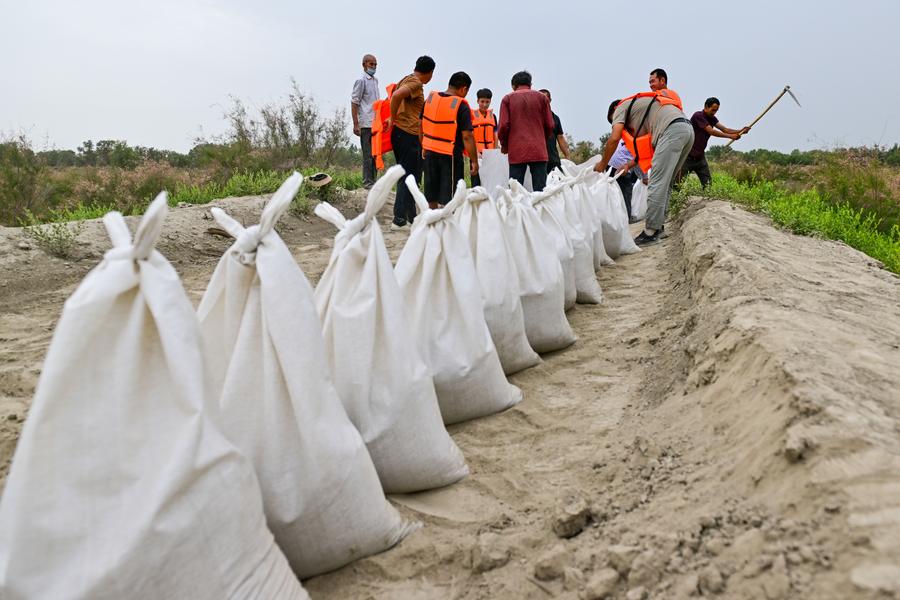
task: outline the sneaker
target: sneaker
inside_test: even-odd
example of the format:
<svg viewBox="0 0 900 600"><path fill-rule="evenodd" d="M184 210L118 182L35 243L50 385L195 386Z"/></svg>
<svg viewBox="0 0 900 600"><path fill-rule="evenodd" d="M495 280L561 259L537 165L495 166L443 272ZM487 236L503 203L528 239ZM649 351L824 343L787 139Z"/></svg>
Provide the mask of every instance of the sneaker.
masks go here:
<svg viewBox="0 0 900 600"><path fill-rule="evenodd" d="M397 223L392 222L390 226L390 231L406 231L410 229L409 223L405 223L401 225L395 224Z"/></svg>
<svg viewBox="0 0 900 600"><path fill-rule="evenodd" d="M656 244L660 241L660 231L658 231L652 235L648 235L644 230L634 240L635 244L639 246L644 246Z"/></svg>
<svg viewBox="0 0 900 600"><path fill-rule="evenodd" d="M658 238L661 240L666 238L669 237L669 234L665 232L665 228L663 225L660 230L657 233Z"/></svg>

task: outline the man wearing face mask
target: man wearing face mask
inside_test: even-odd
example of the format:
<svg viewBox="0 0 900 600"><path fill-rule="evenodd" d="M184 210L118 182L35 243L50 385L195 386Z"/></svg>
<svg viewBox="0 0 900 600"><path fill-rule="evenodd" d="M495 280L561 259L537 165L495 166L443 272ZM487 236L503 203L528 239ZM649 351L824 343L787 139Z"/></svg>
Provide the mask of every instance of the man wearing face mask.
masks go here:
<svg viewBox="0 0 900 600"><path fill-rule="evenodd" d="M377 65L376 57L367 53L362 60L363 73L354 83L351 98L351 110L354 134L360 137L362 156L363 185L368 190L374 185L376 172L374 159L372 155L372 123L374 116L373 103L379 99L379 84L375 76Z"/></svg>

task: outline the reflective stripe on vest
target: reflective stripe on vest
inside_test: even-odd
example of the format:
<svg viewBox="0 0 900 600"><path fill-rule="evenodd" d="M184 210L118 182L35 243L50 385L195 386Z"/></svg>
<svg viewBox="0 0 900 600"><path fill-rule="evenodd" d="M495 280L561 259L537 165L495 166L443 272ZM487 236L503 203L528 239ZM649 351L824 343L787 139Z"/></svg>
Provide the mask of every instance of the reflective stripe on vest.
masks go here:
<svg viewBox="0 0 900 600"><path fill-rule="evenodd" d="M640 98L650 98L654 101L659 102L662 106L669 105L677 106L680 101L656 92L642 92L623 99L617 106L621 106L624 102L629 102L625 118L625 128L622 133L622 140L629 151L634 157L636 162L644 173L648 172L652 165L652 159L654 152L650 131L643 135L636 137L634 135L643 129L649 115L652 102L648 106L636 131L632 132L628 130L628 123L630 119L631 110L635 101Z"/></svg>
<svg viewBox="0 0 900 600"><path fill-rule="evenodd" d="M477 149L480 152L486 149L492 149L496 147L495 143L494 130L495 123L493 117L492 110L488 108L486 116L482 116L479 109L474 109L472 112L473 131Z"/></svg>
<svg viewBox="0 0 900 600"><path fill-rule="evenodd" d="M457 127L457 114L461 103L468 107L466 100L458 96L443 96L436 92L431 92L425 102L422 120L422 145L424 150L452 156L454 152Z"/></svg>

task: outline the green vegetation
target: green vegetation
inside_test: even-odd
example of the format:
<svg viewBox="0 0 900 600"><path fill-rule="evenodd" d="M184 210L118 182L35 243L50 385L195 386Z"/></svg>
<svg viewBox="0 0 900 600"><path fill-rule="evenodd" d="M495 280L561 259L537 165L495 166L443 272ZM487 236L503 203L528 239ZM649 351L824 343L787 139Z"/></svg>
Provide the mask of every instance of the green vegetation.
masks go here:
<svg viewBox="0 0 900 600"><path fill-rule="evenodd" d="M730 200L770 216L774 222L802 235L819 235L829 239L840 240L882 262L888 270L900 275L900 225L894 224L885 231L883 220L872 211L854 206L847 202L835 202L814 189L792 191L775 182L743 182L720 170L713 172L712 184L704 191L695 177L687 179L673 197L672 211L676 213L683 208L685 199L693 195L701 195Z"/></svg>
<svg viewBox="0 0 900 600"><path fill-rule="evenodd" d="M42 249L52 255L62 258L67 258L71 255L78 237L83 229L83 221L70 222L69 215L56 215L54 221L49 223L38 223L32 214L26 209L24 233L29 237Z"/></svg>

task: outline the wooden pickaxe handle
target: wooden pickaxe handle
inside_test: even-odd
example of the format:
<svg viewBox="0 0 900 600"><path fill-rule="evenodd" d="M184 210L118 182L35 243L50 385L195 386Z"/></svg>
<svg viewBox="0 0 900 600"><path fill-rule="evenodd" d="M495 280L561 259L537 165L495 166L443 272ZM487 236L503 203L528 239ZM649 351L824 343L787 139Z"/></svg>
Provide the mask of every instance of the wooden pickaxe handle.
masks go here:
<svg viewBox="0 0 900 600"><path fill-rule="evenodd" d="M786 85L784 88L768 106L752 121L748 127L753 127L786 93L788 93L790 89L790 85ZM735 140L729 140L729 142L725 144L726 147L731 145Z"/></svg>

